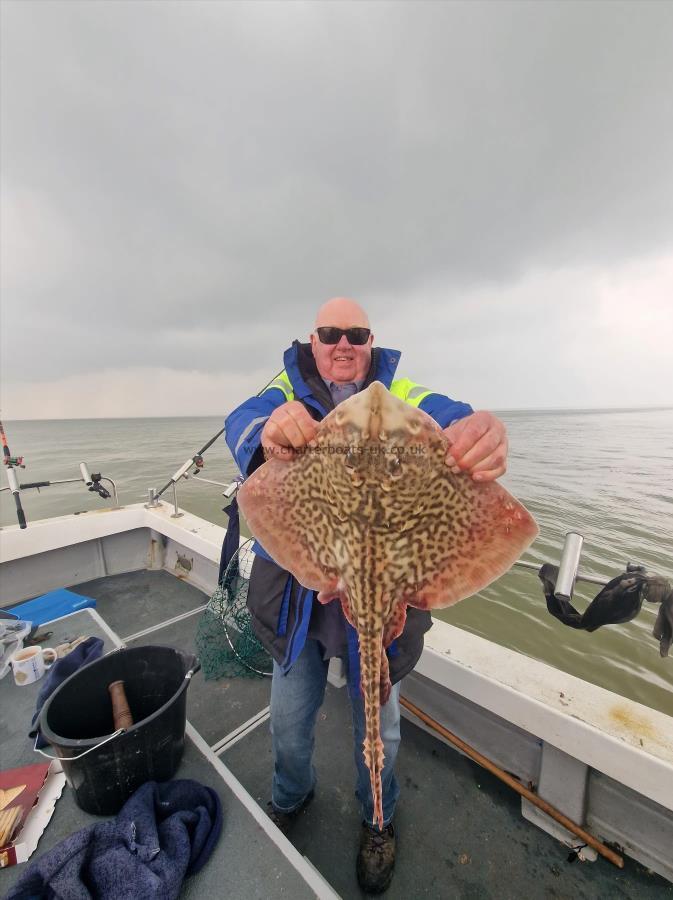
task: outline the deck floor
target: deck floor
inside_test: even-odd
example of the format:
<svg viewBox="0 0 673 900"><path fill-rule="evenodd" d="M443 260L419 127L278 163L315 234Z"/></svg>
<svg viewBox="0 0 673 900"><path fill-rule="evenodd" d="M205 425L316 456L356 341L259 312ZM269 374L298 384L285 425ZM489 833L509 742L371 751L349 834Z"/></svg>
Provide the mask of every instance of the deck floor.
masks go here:
<svg viewBox="0 0 673 900"><path fill-rule="evenodd" d="M243 803L230 781L229 773L220 770L189 728L184 751L175 775L176 779L193 779L213 789L221 799L223 810L222 830L218 839L216 851L202 870L185 880L181 897L201 898L219 897L224 883L230 896L261 900L291 897L295 900L310 900L316 893L295 866L296 860L288 859L286 840L274 841L277 833L269 821L267 831L260 826L257 816L266 824L265 815L256 809L253 800ZM35 764L37 759L27 732L41 686L39 682L16 689L12 678L0 680L0 733L2 744L2 765L8 769ZM52 817L39 841L34 860L53 849L76 831L101 821L98 816L84 811L77 805L75 789L66 788L56 802ZM111 652L118 643L94 610L84 609L45 625L45 630L51 633L54 645L84 634L102 639L104 653ZM4 896L24 874L26 865L20 864L0 869L0 895ZM74 767L80 776L97 764L83 761L82 767ZM127 751L120 750L118 758L121 770ZM259 866L258 859L264 859L264 867ZM74 887L71 896L77 893Z"/></svg>
<svg viewBox="0 0 673 900"><path fill-rule="evenodd" d="M386 897L393 899L413 897L508 900L522 897L591 900L598 898L673 898L673 885L628 858L622 872L600 857L596 863L567 862L567 849L521 817L519 797L493 776L405 719L396 771L402 790L395 820L398 843L396 874ZM347 692L329 686L316 728L315 763L319 779L315 799L297 821L289 838L345 900L362 897L353 872L359 833L358 806L355 799L352 735ZM99 579L71 588L96 599L98 612L122 638L200 607L208 599L200 591L165 572L148 571ZM206 681L199 672L188 692L188 718L209 744L214 745L269 704L270 679L228 678ZM263 808L269 799L272 761L268 719L222 753L220 757ZM132 644L166 644L193 651L200 612L138 638Z"/></svg>

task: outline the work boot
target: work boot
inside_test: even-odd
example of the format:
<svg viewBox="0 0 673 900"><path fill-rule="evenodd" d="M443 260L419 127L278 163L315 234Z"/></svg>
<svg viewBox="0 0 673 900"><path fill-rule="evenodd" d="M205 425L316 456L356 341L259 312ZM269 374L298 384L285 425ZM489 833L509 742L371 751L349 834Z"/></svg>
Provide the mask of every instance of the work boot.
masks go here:
<svg viewBox="0 0 673 900"><path fill-rule="evenodd" d="M396 844L394 828L391 822L382 832L364 821L362 827L359 852L356 865L357 878L360 886L367 894L378 894L384 892L389 886L391 882L395 863L395 852Z"/></svg>
<svg viewBox="0 0 673 900"><path fill-rule="evenodd" d="M304 811L313 798L314 794L313 788L299 806L290 812L284 812L276 809L271 800L267 804L267 814L272 821L286 837L292 826L301 812Z"/></svg>

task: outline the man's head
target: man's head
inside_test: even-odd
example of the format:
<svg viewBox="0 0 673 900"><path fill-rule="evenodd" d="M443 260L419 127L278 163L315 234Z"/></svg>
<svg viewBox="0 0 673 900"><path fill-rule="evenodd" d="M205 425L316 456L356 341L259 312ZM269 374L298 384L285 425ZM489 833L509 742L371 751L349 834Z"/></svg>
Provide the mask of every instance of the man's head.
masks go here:
<svg viewBox="0 0 673 900"><path fill-rule="evenodd" d="M365 343L360 345L349 342L347 335L341 335L336 344L323 343L318 336L317 328L331 327L339 329L362 328L369 329L369 321L367 315L361 306L353 300L345 297L335 297L325 303L318 312L314 331L310 337L312 350L319 373L325 379L341 384L360 381L366 377L370 366L373 335L370 333Z"/></svg>

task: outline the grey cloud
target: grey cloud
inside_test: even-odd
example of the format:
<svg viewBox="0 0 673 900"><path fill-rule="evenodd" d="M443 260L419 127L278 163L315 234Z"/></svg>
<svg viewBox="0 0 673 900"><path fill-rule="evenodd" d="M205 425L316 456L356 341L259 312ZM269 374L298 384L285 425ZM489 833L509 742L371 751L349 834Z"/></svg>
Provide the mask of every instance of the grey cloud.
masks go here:
<svg viewBox="0 0 673 900"><path fill-rule="evenodd" d="M35 272L16 274L16 262L2 252L6 366L38 378L102 366L156 364L212 370L245 366L251 345L276 357L296 329L305 330L318 303L335 292L394 299L431 279L443 279L457 294L483 282L514 279L533 267L608 263L668 247L673 237L673 125L671 111L673 5L660 3L446 3L252 3L8 3L3 4L2 121L3 195L21 206L27 194L68 238L67 262L51 257L56 242L28 232ZM21 223L6 214L5 234Z"/></svg>

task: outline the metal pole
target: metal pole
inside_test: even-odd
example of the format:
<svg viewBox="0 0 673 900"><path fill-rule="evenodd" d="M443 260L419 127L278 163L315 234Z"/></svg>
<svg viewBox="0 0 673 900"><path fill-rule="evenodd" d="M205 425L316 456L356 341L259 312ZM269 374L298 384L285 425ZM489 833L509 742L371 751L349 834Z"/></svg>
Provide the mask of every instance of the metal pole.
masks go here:
<svg viewBox="0 0 673 900"><path fill-rule="evenodd" d="M26 483L20 483L19 486L20 490L39 489L41 488L59 484L72 483L78 483L82 481L81 477L71 479L54 480ZM0 490L6 490L9 488L3 488Z"/></svg>
<svg viewBox="0 0 673 900"><path fill-rule="evenodd" d="M153 488L148 488L148 503L146 504L146 508L157 508L160 504L156 496L156 490Z"/></svg>
<svg viewBox="0 0 673 900"><path fill-rule="evenodd" d="M60 484L81 482L82 478L72 478L74 479L51 480L42 482L26 483L21 483L20 487L23 490L45 487Z"/></svg>
<svg viewBox="0 0 673 900"><path fill-rule="evenodd" d="M181 517L184 513L179 512L177 496L177 486L176 482L173 482L173 492L174 512L170 517L175 518Z"/></svg>
<svg viewBox="0 0 673 900"><path fill-rule="evenodd" d="M594 576L582 575L578 574L576 580L597 585L603 587L607 584L607 581ZM541 565L524 561L517 561L512 565L537 572L541 569Z"/></svg>
<svg viewBox="0 0 673 900"><path fill-rule="evenodd" d="M120 506L119 505L118 498L118 494L116 484L112 478L106 477L101 477L101 481L105 481L109 482L112 486L114 502L116 507Z"/></svg>
<svg viewBox="0 0 673 900"><path fill-rule="evenodd" d="M202 477L203 476L191 475L192 479L213 485L218 486L224 487L228 487L230 483L223 483Z"/></svg>

